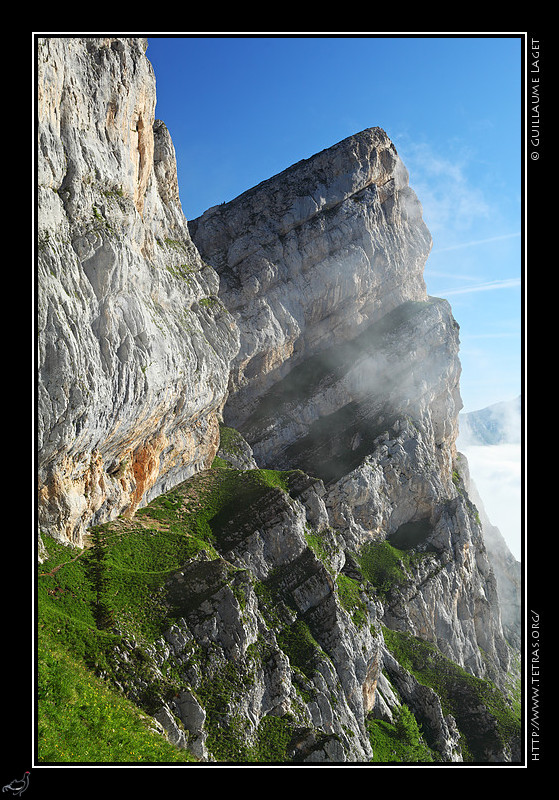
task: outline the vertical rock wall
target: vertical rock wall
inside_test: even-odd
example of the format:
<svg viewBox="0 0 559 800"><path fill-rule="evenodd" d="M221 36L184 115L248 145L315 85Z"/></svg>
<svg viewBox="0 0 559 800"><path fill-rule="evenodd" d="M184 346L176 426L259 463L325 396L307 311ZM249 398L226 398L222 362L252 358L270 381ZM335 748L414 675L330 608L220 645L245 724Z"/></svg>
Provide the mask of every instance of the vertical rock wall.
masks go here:
<svg viewBox="0 0 559 800"><path fill-rule="evenodd" d="M225 419L244 434L259 465L283 469L296 467L323 480L330 524L343 534L347 547L356 553L374 541L400 545L406 530L422 531L417 543L426 558L406 578L406 586L385 599L385 619L389 627L412 632L436 645L449 657L478 676L505 674L510 660L502 630L496 585L478 521L458 468L456 448L460 395L459 328L446 301L427 296L422 272L432 244L418 200L408 183L408 174L387 134L371 127L267 180L229 203L211 209L189 224L195 244L221 275L220 294L238 322L242 344L233 366L230 395L224 411Z"/></svg>
<svg viewBox="0 0 559 800"><path fill-rule="evenodd" d="M129 516L156 496L208 467L219 449L221 416L244 435L240 470L261 466L291 470L289 491L267 491L251 502L234 494L233 508L212 524L218 547L210 561L204 551L168 577L164 591L183 610L159 642L146 645L154 678L164 678L174 663L187 664L191 648L207 648L207 670L183 668L175 699L155 714L163 729L185 747L188 730L201 757L206 759L206 712L194 693L219 681L219 671L230 664L257 678L226 714L242 714L254 736L264 717L297 714L291 757L294 761L368 761L372 756L366 722L370 713L388 720L399 705L386 675L429 730L436 750L448 761L460 760L458 729L436 695L404 669L383 640L382 626L432 645L471 674L504 683L510 657L502 629L497 584L486 551L479 516L468 495L468 478L456 452L460 370L458 328L447 302L427 296L422 272L432 242L406 171L386 133L370 128L292 167L188 225L180 207L173 145L164 123L154 120L155 82L143 39L54 38L38 40L38 461L40 530L64 541L83 545L85 529L96 522ZM303 621L313 635L313 667L306 676L289 661L289 634ZM390 546L398 555L388 588L379 580L369 547ZM128 689L142 697L141 676L127 672L127 630L121 630L123 652L114 654ZM187 518L189 483L182 483L175 499ZM265 658L254 668L252 646L265 641ZM115 521L115 530L133 531L139 520ZM273 593L273 609L263 601L262 587ZM356 596L342 596L345 578ZM222 480L214 469L200 479Z"/></svg>
<svg viewBox="0 0 559 800"><path fill-rule="evenodd" d="M42 531L80 544L85 529L93 522L132 512L148 498L210 464L218 445L218 422L227 392L230 360L238 349L238 333L233 319L217 298L219 278L193 247L179 200L174 149L165 124L155 120L155 77L145 54L147 40L107 38L46 38L38 42L38 440L39 524Z"/></svg>
<svg viewBox="0 0 559 800"><path fill-rule="evenodd" d="M387 134L378 127L363 131L265 181L229 203L214 207L189 224L194 241L205 258L215 267L221 277L220 295L238 322L241 333L241 347L232 372L228 419L233 426L241 426L253 409L258 397L298 364L316 353L353 338L357 333L407 300L426 300L423 268L431 246L431 236L422 219L420 202L408 184L408 174Z"/></svg>

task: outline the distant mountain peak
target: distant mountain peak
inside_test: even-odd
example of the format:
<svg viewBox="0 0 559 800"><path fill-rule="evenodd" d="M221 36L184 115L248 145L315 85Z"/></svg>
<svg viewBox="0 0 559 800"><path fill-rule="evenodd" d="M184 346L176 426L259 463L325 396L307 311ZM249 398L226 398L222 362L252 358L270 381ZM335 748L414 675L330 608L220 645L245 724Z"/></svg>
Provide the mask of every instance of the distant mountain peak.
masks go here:
<svg viewBox="0 0 559 800"><path fill-rule="evenodd" d="M460 445L486 445L512 443L519 443L521 439L522 422L521 411L521 395L513 400L498 402L487 407L473 412L459 414L460 440Z"/></svg>

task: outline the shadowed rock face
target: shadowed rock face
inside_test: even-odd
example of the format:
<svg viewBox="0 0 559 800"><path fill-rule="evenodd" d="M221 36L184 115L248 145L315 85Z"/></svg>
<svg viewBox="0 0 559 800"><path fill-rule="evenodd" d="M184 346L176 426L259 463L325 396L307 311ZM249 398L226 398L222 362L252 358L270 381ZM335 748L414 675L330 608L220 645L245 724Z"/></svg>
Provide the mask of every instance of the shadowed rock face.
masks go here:
<svg viewBox="0 0 559 800"><path fill-rule="evenodd" d="M318 476L329 483L350 472L372 451L375 439L390 428L400 416L420 421L429 417L437 445L452 452L456 429L454 420L461 403L458 384L460 371L457 328L446 301L432 299L423 302L406 301L361 331L355 338L323 350L298 364L253 403L253 412L240 426L259 463L276 467L296 466Z"/></svg>

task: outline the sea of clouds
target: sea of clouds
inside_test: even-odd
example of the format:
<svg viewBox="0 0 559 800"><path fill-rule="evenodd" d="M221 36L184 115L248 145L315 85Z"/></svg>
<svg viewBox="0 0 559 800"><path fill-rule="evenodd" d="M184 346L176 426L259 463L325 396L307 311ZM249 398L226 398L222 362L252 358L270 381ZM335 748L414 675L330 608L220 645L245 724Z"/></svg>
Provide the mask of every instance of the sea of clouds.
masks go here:
<svg viewBox="0 0 559 800"><path fill-rule="evenodd" d="M522 457L520 403L516 401L512 404L499 404L491 408L493 420L497 422L497 426L500 433L498 443L481 443L479 437L472 433L466 419L460 422L460 433L457 443L458 450L466 456L469 466L470 474L477 488L490 522L498 528L505 539L513 556L520 561L522 550Z"/></svg>

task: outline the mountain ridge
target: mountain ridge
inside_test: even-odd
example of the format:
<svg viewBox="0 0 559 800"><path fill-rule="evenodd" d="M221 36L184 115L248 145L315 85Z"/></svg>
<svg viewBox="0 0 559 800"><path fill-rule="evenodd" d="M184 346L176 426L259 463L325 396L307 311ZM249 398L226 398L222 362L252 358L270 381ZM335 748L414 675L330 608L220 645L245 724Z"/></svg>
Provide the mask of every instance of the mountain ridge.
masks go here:
<svg viewBox="0 0 559 800"><path fill-rule="evenodd" d="M491 445L509 443L520 443L522 439L522 400L520 395L513 400L497 402L481 409L460 415L460 433L462 441L466 444Z"/></svg>
<svg viewBox="0 0 559 800"><path fill-rule="evenodd" d="M408 741L402 760L512 762L520 760L519 729L509 684L518 642L501 621L501 599L478 512L468 493L467 472L456 449L460 395L459 328L446 301L428 297L422 273L432 243L406 169L381 127L360 132L187 223L178 200L174 148L163 122L155 120L155 81L143 39L78 37L39 39L38 243L38 508L41 653L62 647L138 706L161 735L202 762L356 763L386 758L388 740ZM40 656L41 687L47 685L53 662ZM48 692L41 696L41 718L53 718ZM38 755L55 752L43 736ZM434 674L452 676L442 689ZM80 557L64 558L66 546Z"/></svg>

